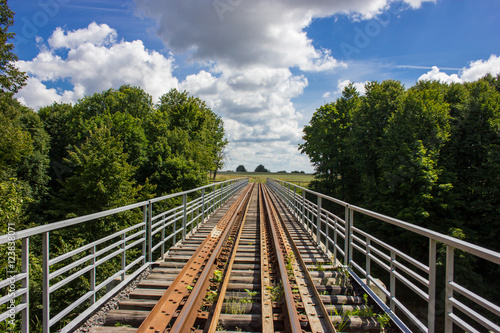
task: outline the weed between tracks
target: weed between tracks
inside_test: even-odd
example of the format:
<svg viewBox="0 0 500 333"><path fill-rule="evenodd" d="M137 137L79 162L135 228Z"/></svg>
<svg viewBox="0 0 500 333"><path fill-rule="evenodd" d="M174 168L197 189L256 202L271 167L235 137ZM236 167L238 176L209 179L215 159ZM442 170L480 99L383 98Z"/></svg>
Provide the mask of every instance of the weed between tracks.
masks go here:
<svg viewBox="0 0 500 333"><path fill-rule="evenodd" d="M246 309L244 304L241 300L233 298L226 301L226 308L225 313L236 315L239 314L244 314Z"/></svg>
<svg viewBox="0 0 500 333"><path fill-rule="evenodd" d="M284 295L284 289L281 281L279 284L273 287L268 287L271 291L271 300L277 302L281 301Z"/></svg>
<svg viewBox="0 0 500 333"><path fill-rule="evenodd" d="M225 313L232 314L242 314L246 313L246 304L252 304L255 302L252 298L258 295L259 291L254 291L247 289L245 289L246 294L247 292L247 297L243 298L232 298L226 301L226 308Z"/></svg>
<svg viewBox="0 0 500 333"><path fill-rule="evenodd" d="M222 281L222 277L223 275L222 271L218 270L216 270L215 269L214 274L212 278L212 282L219 283L223 282Z"/></svg>
<svg viewBox="0 0 500 333"><path fill-rule="evenodd" d="M338 331L343 331L347 325L349 317L357 316L361 317L374 318L379 322L381 328L383 329L390 326L390 317L387 313L379 314L373 311L373 306L368 305L368 294L363 295L364 302L365 307L360 308L360 309L344 311L339 311L334 307L330 312L330 316L334 316L333 315L341 317L341 321L333 324Z"/></svg>

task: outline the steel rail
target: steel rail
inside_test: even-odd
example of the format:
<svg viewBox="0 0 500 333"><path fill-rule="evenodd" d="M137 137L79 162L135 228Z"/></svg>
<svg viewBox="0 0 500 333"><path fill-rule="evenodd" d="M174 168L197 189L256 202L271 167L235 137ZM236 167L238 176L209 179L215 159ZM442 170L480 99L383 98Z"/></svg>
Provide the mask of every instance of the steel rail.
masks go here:
<svg viewBox="0 0 500 333"><path fill-rule="evenodd" d="M307 285L313 290L314 298L318 301L314 304L319 307L321 314L325 320L321 321L323 325L326 324L326 328L328 332L337 332L331 320L323 302L321 301L321 297L310 274L308 270L305 262L300 254L299 250L292 237L290 232L282 219L280 214L277 214L279 220L288 238L290 244L294 251L295 257L302 269L302 273L303 273L307 281ZM276 195L270 191L272 200L275 206L279 205L283 208L282 204L280 204L280 201L276 199Z"/></svg>
<svg viewBox="0 0 500 333"><path fill-rule="evenodd" d="M227 225L234 221L234 216L243 200L241 195L231 206L228 211L221 219L213 230L201 244L173 282L137 330L138 333L147 332L163 332L169 324L184 297L189 294L188 286L190 286L202 270L205 263L217 246L224 230L228 230Z"/></svg>
<svg viewBox="0 0 500 333"><path fill-rule="evenodd" d="M248 186L244 193L241 197L243 197L239 204L235 214L234 214L226 227L215 248L208 260L197 282L185 303L175 322L170 330L170 333L186 332L190 332L193 325L197 318L197 314L203 300L202 293L207 291L207 287L210 281L209 280L215 269L214 264L223 246L224 241L235 223L238 217L242 217L240 213L248 205L250 196L248 195L252 192L253 184Z"/></svg>
<svg viewBox="0 0 500 333"><path fill-rule="evenodd" d="M262 332L274 332L274 325L272 303L272 297L269 289L272 288L271 281L269 261L269 251L268 247L269 239L269 235L266 223L266 218L264 213L263 194L262 184L259 184L259 200L258 204L259 210L260 234L261 242L261 318Z"/></svg>
<svg viewBox="0 0 500 333"><path fill-rule="evenodd" d="M210 320L210 325L208 329L208 333L214 333L217 331L217 327L219 319L222 309L225 298L226 291L229 283L230 278L233 265L235 261L239 243L242 235L248 210L250 206L249 201L246 206L244 214L242 218L241 223L238 227L238 234L235 240L232 248L232 252L225 270L224 278L220 289L218 299L214 311ZM254 186L252 185L252 192Z"/></svg>
<svg viewBox="0 0 500 333"><path fill-rule="evenodd" d="M280 247L280 241L278 237L278 231L273 222L274 219L271 213L271 207L265 191L263 197L264 201L264 205L268 219L268 222L270 226L272 235L274 248L278 261L278 266L283 285L285 299L286 311L288 315L291 333L302 333L302 329L297 311L296 306L287 271L285 264L285 259L281 248Z"/></svg>

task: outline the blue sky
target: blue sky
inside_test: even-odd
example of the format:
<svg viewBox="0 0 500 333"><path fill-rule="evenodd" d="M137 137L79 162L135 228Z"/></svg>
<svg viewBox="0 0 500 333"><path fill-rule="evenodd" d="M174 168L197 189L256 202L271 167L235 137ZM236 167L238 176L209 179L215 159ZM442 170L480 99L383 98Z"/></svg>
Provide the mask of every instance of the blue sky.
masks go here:
<svg viewBox="0 0 500 333"><path fill-rule="evenodd" d="M229 145L226 169L234 169L241 163L251 170L261 163L271 170L295 170L314 171L307 158L298 152L303 126L307 124L316 108L337 98L343 86L353 81L362 93L364 82L375 80L398 79L408 87L420 79L435 79L447 82L462 82L474 80L489 72L496 74L500 72L500 2L495 0L374 0L303 1L299 0L139 0L131 1L24 0L8 2L16 14L13 30L15 50L20 59L19 66L30 75L29 83L17 96L22 102L35 109L54 102L74 103L83 96L125 84L141 86L156 99L171 88L184 89L203 99L224 119Z"/></svg>

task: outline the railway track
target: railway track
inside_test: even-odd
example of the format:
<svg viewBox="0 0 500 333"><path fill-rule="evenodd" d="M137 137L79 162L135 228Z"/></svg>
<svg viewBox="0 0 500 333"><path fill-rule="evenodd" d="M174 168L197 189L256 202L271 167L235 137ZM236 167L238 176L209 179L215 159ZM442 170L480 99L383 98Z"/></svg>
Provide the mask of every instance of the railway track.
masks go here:
<svg viewBox="0 0 500 333"><path fill-rule="evenodd" d="M231 203L225 215L220 214L203 225L185 241L169 250L164 262L156 263L151 273L130 296L128 300L121 301L118 310L109 311L105 326L93 328L93 332L212 332L228 331L261 332L293 332L380 331L381 325L374 317L363 316L373 310L361 295L357 295L344 272L332 264L331 260L294 221L287 211L263 184L250 184Z"/></svg>

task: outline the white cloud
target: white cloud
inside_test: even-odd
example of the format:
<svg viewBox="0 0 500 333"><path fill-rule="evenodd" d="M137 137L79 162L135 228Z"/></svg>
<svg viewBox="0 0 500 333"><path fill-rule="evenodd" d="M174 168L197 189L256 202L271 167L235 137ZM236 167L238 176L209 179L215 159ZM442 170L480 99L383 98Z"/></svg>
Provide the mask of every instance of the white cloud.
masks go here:
<svg viewBox="0 0 500 333"><path fill-rule="evenodd" d="M369 19L381 13L394 3L406 3L417 9L421 3L430 0L408 0L404 1L382 0L344 0L334 1L314 0L310 1L296 0L254 0L250 1L238 0L222 0L206 1L186 0L182 1L172 0L136 0L137 7L142 15L155 18L157 22L157 34L173 52L189 52L193 61L204 61L208 59L234 67L252 66L258 64L265 64L271 67L297 67L304 71L322 71L345 65L332 57L329 50L315 48L313 42L307 35L305 30L315 18L330 17L337 14L346 14L356 18Z"/></svg>
<svg viewBox="0 0 500 333"><path fill-rule="evenodd" d="M302 76L293 76L288 68L272 69L262 66L256 66L240 71L222 66L218 66L214 71L214 74L204 71L188 76L180 85L180 89L184 89L201 98L218 113L223 116L229 140L235 142L279 141L286 142L300 140L302 134L297 122L303 116L294 109L291 99L301 94L307 85L307 79Z"/></svg>
<svg viewBox="0 0 500 333"><path fill-rule="evenodd" d="M437 1L435 0L404 0L404 2L410 5L413 9L417 9L420 8L423 2L430 2L434 3Z"/></svg>
<svg viewBox="0 0 500 333"><path fill-rule="evenodd" d="M497 55L491 55L489 59L485 61L483 60L479 60L471 62L468 68L464 68L461 72L461 79L468 82L477 80L478 79L489 73L495 76L495 75L500 74L500 57Z"/></svg>
<svg viewBox="0 0 500 333"><path fill-rule="evenodd" d="M434 80L449 84L451 83L455 83L462 82L462 81L457 74L455 74L449 75L443 72L441 72L437 66L433 66L431 70L431 71L428 72L419 77L418 81L423 80L428 80L432 81Z"/></svg>
<svg viewBox="0 0 500 333"><path fill-rule="evenodd" d="M57 28L49 39L48 46L42 47L40 53L32 61L19 61L18 66L30 76L26 87L16 95L22 102L31 107L36 108L55 102L74 102L86 95L112 88L117 88L123 84L128 84L142 87L156 99L170 89L178 86L178 80L172 75L173 63L173 57L166 57L155 51L148 51L140 40L130 42L122 41L116 42L116 31L105 24L99 25L92 23L86 28L70 32L64 32L61 28ZM62 91L46 87L51 83L60 80L67 80L74 88ZM56 51L61 48L67 49L67 56L61 57Z"/></svg>
<svg viewBox="0 0 500 333"><path fill-rule="evenodd" d="M351 83L353 83L357 91L360 95L364 95L366 91L365 86L368 81L362 82L352 82L351 80L345 79L346 80L339 79L337 85L337 90L332 92L331 91L327 92L326 92L321 96L324 98L328 98L331 96L335 97L335 98L341 95L346 86L347 86Z"/></svg>
<svg viewBox="0 0 500 333"><path fill-rule="evenodd" d="M36 39L41 51L32 61L19 61L19 67L30 74L28 85L16 96L24 103L35 108L55 102L74 102L85 95L126 84L140 86L156 99L171 88L177 87L203 99L224 119L226 131L231 143L229 147L230 162L228 167L234 169L239 164L245 164L251 169L261 163L272 169L299 170L312 171L307 157L299 154L297 148L303 132L299 124L302 114L295 110L292 100L301 95L308 84L306 73L333 70L347 65L334 59L329 50L318 48L307 34L306 29L314 19L346 14L355 19L369 19L381 13L395 3L405 3L414 9L427 0L343 0L335 1L313 0L309 1L297 0L220 0L206 1L184 0L135 0L139 13L157 19L157 33L168 49L177 54L185 53L191 61L201 65L203 69L189 75L181 83L172 73L174 66L173 55L165 56L155 51L147 50L141 40L121 41L114 29L105 24L91 23L87 28L70 31L58 27L43 45L43 39ZM73 86L65 90L50 88L62 80ZM304 74L292 74L291 68L301 70Z"/></svg>
<svg viewBox="0 0 500 333"><path fill-rule="evenodd" d="M488 60L479 60L471 62L468 67L465 67L460 70L458 74L448 74L440 71L439 67L433 66L432 70L420 76L418 80L435 80L447 83L454 83L469 82L477 80L489 73L494 76L500 73L500 57L496 55L492 54Z"/></svg>
<svg viewBox="0 0 500 333"><path fill-rule="evenodd" d="M66 33L61 27L56 28L52 35L48 40L49 46L54 49L63 48L73 49L84 43L88 43L99 46L113 44L116 40L117 36L116 31L105 24L99 25L93 21L86 29L80 29Z"/></svg>
<svg viewBox="0 0 500 333"><path fill-rule="evenodd" d="M191 0L179 2L174 0L166 1L136 0L136 4L143 14L155 18L158 23L158 34L169 48L176 52L189 52L193 60L197 61L209 59L233 67L253 66L257 64L265 64L271 68L296 67L308 71L328 70L341 65L330 54L328 50L316 49L304 31L314 17L323 17L336 13L335 6L325 4L321 1L304 2L300 1L234 1L220 0L203 2Z"/></svg>
<svg viewBox="0 0 500 333"><path fill-rule="evenodd" d="M330 51L315 47L305 30L315 18L329 17L338 14L346 14L357 19L369 19L387 9L395 1L387 0L346 0L334 1L314 0L310 1L296 0L222 0L206 1L184 0L135 0L141 14L157 20L157 34L174 53L187 53L192 62L212 62L213 68L189 76L179 86L206 100L224 118L226 130L231 141L230 154L235 164L232 169L247 159L251 162L259 151L275 165L281 164L280 169L290 170L286 163L301 161L310 172L311 168L306 158L298 153L297 145L303 135L298 120L303 116L295 109L291 100L301 94L308 83L305 75L292 75L290 68L297 68L305 72L325 71L347 66L332 57ZM406 0L415 9L425 0ZM356 83L360 93L364 92L364 83ZM267 161L262 159L258 164ZM249 147L256 150L250 152Z"/></svg>
<svg viewBox="0 0 500 333"><path fill-rule="evenodd" d="M365 89L365 85L369 82L367 81L363 82L354 82L353 84L357 91L360 95L364 95L366 91ZM349 80L339 80L338 82L337 89L337 93L341 95L346 86L353 82Z"/></svg>

